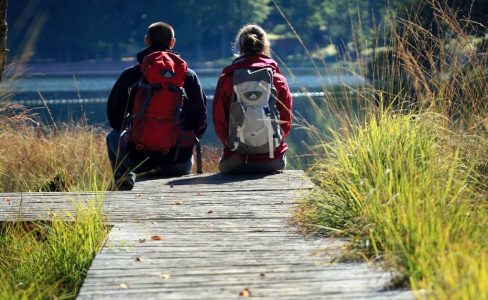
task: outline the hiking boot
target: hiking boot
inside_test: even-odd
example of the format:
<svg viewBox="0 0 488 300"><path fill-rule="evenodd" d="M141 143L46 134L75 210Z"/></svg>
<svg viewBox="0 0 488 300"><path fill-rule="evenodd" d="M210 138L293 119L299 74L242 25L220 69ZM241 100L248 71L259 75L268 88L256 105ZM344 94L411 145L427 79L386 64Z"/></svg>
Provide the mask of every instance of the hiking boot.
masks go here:
<svg viewBox="0 0 488 300"><path fill-rule="evenodd" d="M115 182L113 190L120 191L125 191L132 190L135 184L136 180L136 174L133 172L129 172L129 173L123 176L118 178L114 178L114 182Z"/></svg>

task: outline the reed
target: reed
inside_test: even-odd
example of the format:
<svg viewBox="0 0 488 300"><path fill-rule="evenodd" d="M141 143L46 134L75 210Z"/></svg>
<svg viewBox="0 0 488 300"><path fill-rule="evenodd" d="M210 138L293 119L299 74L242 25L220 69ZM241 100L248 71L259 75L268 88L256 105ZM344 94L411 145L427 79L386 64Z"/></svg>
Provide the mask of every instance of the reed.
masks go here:
<svg viewBox="0 0 488 300"><path fill-rule="evenodd" d="M42 126L38 126L23 122L24 123L2 127L0 133L0 142L5 146L0 149L0 191L60 191L105 190L111 179L111 172L106 153L105 136L101 130L85 125L69 125L60 129Z"/></svg>

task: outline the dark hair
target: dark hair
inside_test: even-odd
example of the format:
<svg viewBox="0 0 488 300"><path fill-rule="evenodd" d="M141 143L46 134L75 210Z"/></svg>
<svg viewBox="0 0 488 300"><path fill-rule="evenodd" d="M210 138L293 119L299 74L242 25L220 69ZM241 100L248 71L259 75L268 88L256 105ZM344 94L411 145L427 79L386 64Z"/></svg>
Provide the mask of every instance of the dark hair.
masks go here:
<svg viewBox="0 0 488 300"><path fill-rule="evenodd" d="M147 36L150 46L160 46L169 47L171 41L174 37L174 32L173 28L169 24L162 22L157 22L150 25L147 30Z"/></svg>
<svg viewBox="0 0 488 300"><path fill-rule="evenodd" d="M235 43L234 47L238 47L237 52L241 55L249 55L262 53L270 57L270 43L268 39L265 31L259 26L254 24L250 24L245 26L241 28L236 37Z"/></svg>

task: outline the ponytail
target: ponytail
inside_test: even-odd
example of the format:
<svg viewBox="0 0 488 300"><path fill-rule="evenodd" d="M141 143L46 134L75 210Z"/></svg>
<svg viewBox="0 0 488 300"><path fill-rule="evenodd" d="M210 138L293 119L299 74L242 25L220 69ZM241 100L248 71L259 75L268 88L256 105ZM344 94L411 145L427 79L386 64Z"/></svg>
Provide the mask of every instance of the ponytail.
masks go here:
<svg viewBox="0 0 488 300"><path fill-rule="evenodd" d="M236 37L235 46L238 46L238 54L243 55L264 54L270 57L270 43L267 37L266 33L261 27L257 25L252 24L242 27Z"/></svg>

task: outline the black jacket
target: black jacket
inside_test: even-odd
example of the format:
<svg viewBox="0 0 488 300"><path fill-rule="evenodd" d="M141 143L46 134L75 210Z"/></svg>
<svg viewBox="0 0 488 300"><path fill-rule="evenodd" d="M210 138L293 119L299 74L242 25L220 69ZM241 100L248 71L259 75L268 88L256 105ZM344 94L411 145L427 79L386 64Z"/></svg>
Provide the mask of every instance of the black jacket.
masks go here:
<svg viewBox="0 0 488 300"><path fill-rule="evenodd" d="M107 115L111 128L118 130L122 130L123 120L127 112L131 112L134 98L129 96L129 92L132 86L139 81L142 75L138 64L124 70L115 83L108 98L107 105ZM189 100L186 102L184 111L185 117L184 129L193 131L200 138L205 131L207 126L206 112L206 97L196 74L193 70L188 69L184 84L185 90ZM145 56L155 51L170 51L162 47L146 48L137 54L137 58L140 64ZM130 93L133 95L136 93Z"/></svg>

